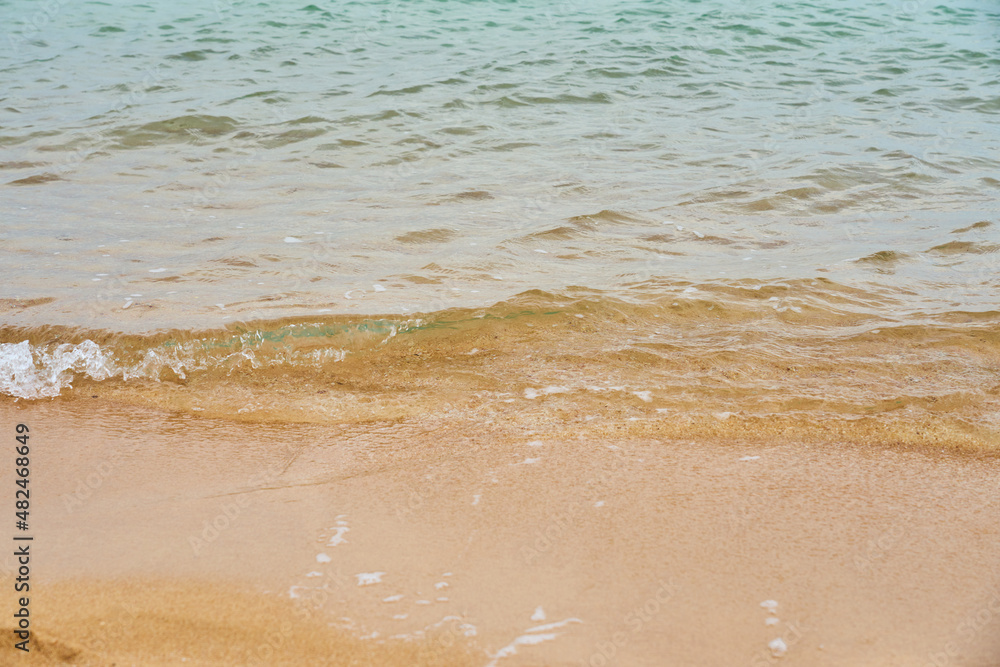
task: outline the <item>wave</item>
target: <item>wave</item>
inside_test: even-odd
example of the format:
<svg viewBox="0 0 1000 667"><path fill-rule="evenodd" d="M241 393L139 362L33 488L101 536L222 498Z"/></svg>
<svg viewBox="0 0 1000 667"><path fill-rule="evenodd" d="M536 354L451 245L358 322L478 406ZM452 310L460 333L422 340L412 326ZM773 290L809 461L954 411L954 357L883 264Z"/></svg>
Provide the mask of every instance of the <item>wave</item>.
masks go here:
<svg viewBox="0 0 1000 667"><path fill-rule="evenodd" d="M1000 425L1000 312L911 315L857 311L868 295L829 290L824 296L790 297L774 285L742 290L757 296L688 293L683 301L673 295L658 303L631 303L585 291L527 292L488 308L443 310L414 317L361 318L345 315L246 322L208 330L174 330L143 334L52 327L0 329L0 392L11 400L69 400L97 398L222 418L255 421L339 423L440 415L508 420L530 414L567 419L664 419L711 426L751 419L774 419L786 430L826 422L883 424L870 433L883 439L902 425L926 440L946 423L978 442L994 441Z"/></svg>
<svg viewBox="0 0 1000 667"><path fill-rule="evenodd" d="M52 348L33 346L26 340L19 343L0 344L0 392L19 398L39 398L57 396L64 388L69 387L75 374L80 374L98 381L112 377L116 374L112 361L99 345L88 339L76 345L65 343Z"/></svg>

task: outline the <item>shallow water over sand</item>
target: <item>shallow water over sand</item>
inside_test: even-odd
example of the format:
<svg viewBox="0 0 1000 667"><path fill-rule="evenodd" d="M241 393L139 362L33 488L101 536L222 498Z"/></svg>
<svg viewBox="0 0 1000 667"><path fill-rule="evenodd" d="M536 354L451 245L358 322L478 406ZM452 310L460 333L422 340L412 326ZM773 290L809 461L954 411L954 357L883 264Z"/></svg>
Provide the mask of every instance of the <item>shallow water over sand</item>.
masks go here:
<svg viewBox="0 0 1000 667"><path fill-rule="evenodd" d="M0 4L9 39L0 66L6 85L0 103L2 272L7 322L137 329L206 327L237 320L331 313L402 314L491 304L530 289L560 292L573 285L627 300L648 279L662 285L805 284L821 276L846 287L885 293L904 311L996 310L997 172L997 7L983 0L945 6L922 2L846 2L830 8L812 4L601 2L587 4L345 2L328 5L237 3L106 6L53 4L45 11L23 0Z"/></svg>
<svg viewBox="0 0 1000 667"><path fill-rule="evenodd" d="M293 390L326 391L331 382L350 387L361 367L388 379L366 382L364 391L494 391L503 400L546 387L628 386L625 397L645 396L650 408L745 413L932 411L984 425L996 421L998 287L996 32L1000 19L991 3L851 2L834 7L753 2L563 4L350 2L296 7L237 3L68 7L42 10L19 0L0 5L10 22L0 140L4 147L0 237L0 393L14 397L54 396L76 381L137 388L151 381L251 385L291 373ZM440 387L408 385L408 347L442 369ZM246 398L218 409L244 417L263 401ZM493 348L504 361L475 366ZM269 418L299 414L286 406L272 410ZM308 419L339 419L339 408Z"/></svg>
<svg viewBox="0 0 1000 667"><path fill-rule="evenodd" d="M0 349L10 370L0 380L4 393L27 399L58 396L73 400L107 399L251 422L352 423L445 414L492 420L554 416L574 422L648 420L675 433L720 433L752 423L806 434L828 428L854 431L854 438L986 451L996 449L1000 393L996 315L966 313L891 319L876 312L857 313L858 293L817 284L813 301L790 298L787 291L757 286L715 292L693 288L655 303L635 304L580 293L571 298L535 292L487 309L456 310L419 317L352 318L343 316L241 323L222 329L137 335L63 328L9 329Z"/></svg>

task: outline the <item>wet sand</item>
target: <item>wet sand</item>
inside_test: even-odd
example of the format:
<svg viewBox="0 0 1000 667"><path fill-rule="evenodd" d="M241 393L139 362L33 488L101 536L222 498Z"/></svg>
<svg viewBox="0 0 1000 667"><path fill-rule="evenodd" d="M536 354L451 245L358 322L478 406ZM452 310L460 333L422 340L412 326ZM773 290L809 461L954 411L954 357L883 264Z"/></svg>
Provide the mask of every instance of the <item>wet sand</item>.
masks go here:
<svg viewBox="0 0 1000 667"><path fill-rule="evenodd" d="M1000 663L1000 484L995 457L943 448L872 445L850 439L785 437L747 426L740 435L687 437L669 418L493 421L443 417L339 425L243 424L99 401L62 400L0 404L4 424L27 422L33 433L33 664L599 665L995 665ZM13 559L5 557L3 589L10 591ZM4 633L3 663L12 663L10 633ZM6 619L14 600L2 597Z"/></svg>

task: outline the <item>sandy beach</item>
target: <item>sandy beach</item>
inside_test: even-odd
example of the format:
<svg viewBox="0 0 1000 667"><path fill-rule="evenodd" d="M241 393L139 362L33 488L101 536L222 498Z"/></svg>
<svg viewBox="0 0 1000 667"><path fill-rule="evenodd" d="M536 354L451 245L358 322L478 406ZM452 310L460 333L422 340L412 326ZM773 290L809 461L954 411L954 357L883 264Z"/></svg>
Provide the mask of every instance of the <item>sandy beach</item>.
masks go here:
<svg viewBox="0 0 1000 667"><path fill-rule="evenodd" d="M1000 592L997 460L987 454L820 439L753 437L753 424L740 437L684 438L656 419L565 423L510 419L503 423L442 418L331 425L241 424L80 397L56 402L2 403L3 424L29 423L34 434L32 614L36 645L30 664L129 665L357 664L362 665L995 665L999 652ZM4 631L4 663L13 665L11 633ZM9 587L15 563L6 558L3 587Z"/></svg>
<svg viewBox="0 0 1000 667"><path fill-rule="evenodd" d="M1000 110L997 0L835 2L426 0L88 2L0 0L0 509L0 665L271 667L1000 667Z"/></svg>

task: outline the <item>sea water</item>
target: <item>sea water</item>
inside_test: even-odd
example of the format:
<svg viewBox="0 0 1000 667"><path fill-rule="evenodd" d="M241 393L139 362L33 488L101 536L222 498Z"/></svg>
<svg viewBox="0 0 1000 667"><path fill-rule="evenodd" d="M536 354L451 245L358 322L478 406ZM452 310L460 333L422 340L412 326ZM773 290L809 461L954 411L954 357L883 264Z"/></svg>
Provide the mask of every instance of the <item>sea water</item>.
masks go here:
<svg viewBox="0 0 1000 667"><path fill-rule="evenodd" d="M256 382L276 369L310 383L351 375L358 391L373 364L398 379L403 350L424 349L442 386L479 373L483 390L525 401L552 387L637 400L644 408L779 412L812 408L859 416L894 409L965 411L963 418L995 422L1000 229L1000 8L988 0L787 1L552 1L197 2L145 3L5 0L0 8L0 392L26 398L57 395L75 382ZM500 367L444 370L458 348L466 360L508 354ZM532 377L539 356L549 357L550 376Z"/></svg>

